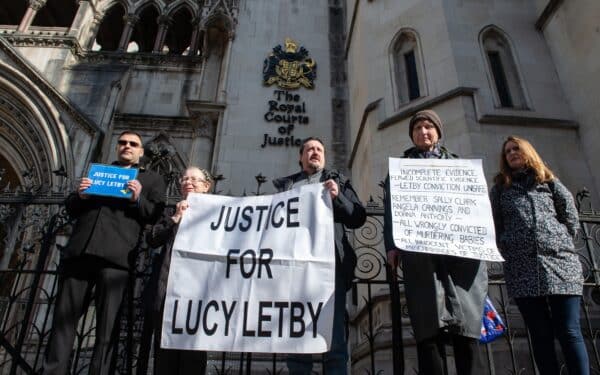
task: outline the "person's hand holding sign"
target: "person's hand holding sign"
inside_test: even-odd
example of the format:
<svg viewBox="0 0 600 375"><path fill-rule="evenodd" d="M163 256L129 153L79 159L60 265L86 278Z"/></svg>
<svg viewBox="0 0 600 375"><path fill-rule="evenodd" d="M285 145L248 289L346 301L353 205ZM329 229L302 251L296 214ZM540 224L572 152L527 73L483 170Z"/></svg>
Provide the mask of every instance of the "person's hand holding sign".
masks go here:
<svg viewBox="0 0 600 375"><path fill-rule="evenodd" d="M86 177L83 177L80 182L80 184L78 188L78 193L80 198L83 199L88 199L89 195L84 193L85 190L89 188L92 184L92 180Z"/></svg>
<svg viewBox="0 0 600 375"><path fill-rule="evenodd" d="M137 180L131 180L127 182L127 187L132 193L130 200L135 203L139 198L142 190L142 186L140 182Z"/></svg>
<svg viewBox="0 0 600 375"><path fill-rule="evenodd" d="M331 196L332 201L333 200L337 197L339 193L339 189L338 184L332 179L328 179L330 180L325 181L323 185L329 192Z"/></svg>
<svg viewBox="0 0 600 375"><path fill-rule="evenodd" d="M189 207L188 203L186 200L182 200L176 204L176 210L175 214L171 217L174 222L178 224L180 221L183 215L185 210Z"/></svg>

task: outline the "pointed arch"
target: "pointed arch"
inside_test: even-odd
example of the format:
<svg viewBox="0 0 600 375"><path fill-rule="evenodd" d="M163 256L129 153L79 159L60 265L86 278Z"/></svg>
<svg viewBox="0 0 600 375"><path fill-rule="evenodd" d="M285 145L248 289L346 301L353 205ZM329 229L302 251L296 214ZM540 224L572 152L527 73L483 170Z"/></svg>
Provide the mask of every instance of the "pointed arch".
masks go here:
<svg viewBox="0 0 600 375"><path fill-rule="evenodd" d="M231 38L232 33L231 26L226 17L216 16L211 19L204 22L201 28L203 31L203 35L204 39L202 49L208 55L213 55L221 56L223 53L228 40Z"/></svg>
<svg viewBox="0 0 600 375"><path fill-rule="evenodd" d="M174 145L167 133L161 132L144 145L144 157L148 160L147 166L166 178L167 188L167 197L180 196L178 179L182 175L186 168L186 164Z"/></svg>
<svg viewBox="0 0 600 375"><path fill-rule="evenodd" d="M225 34L228 38L232 39L234 35L234 23L233 19L224 13L220 12L216 12L206 17L201 23L201 29L206 30L213 28L213 29L217 29Z"/></svg>
<svg viewBox="0 0 600 375"><path fill-rule="evenodd" d="M127 12L127 8L121 1L113 1L109 8L106 8L100 27L97 33L95 43L100 46L98 50L105 51L115 51L118 49L121 36L125 27L124 17Z"/></svg>
<svg viewBox="0 0 600 375"><path fill-rule="evenodd" d="M100 14L104 14L116 5L118 5L122 7L124 11L125 15L126 14L130 13L131 10L129 6L129 2L126 0L107 0L105 1L99 2L98 7L98 11Z"/></svg>
<svg viewBox="0 0 600 375"><path fill-rule="evenodd" d="M479 35L480 48L482 52L485 63L487 76L493 93L495 107L523 109L528 109L528 104L525 89L513 45L507 33L495 25L490 25L483 28Z"/></svg>
<svg viewBox="0 0 600 375"><path fill-rule="evenodd" d="M418 33L414 29L408 28L401 28L391 41L388 53L390 58L390 62L392 79L393 96L397 107L426 95L427 90L426 85L425 72Z"/></svg>
<svg viewBox="0 0 600 375"><path fill-rule="evenodd" d="M37 186L47 189L61 187L64 182L62 178L72 179L75 174L75 163L70 151L71 147L66 128L59 115L59 111L40 89L29 80L24 74L0 60L0 154L12 167L18 175L20 186Z"/></svg>
<svg viewBox="0 0 600 375"><path fill-rule="evenodd" d="M187 3L183 2L169 12L169 17L171 21L165 39L165 45L168 49L168 53L180 55L190 48L192 41L192 36L194 27L192 22L194 18L194 11Z"/></svg>
<svg viewBox="0 0 600 375"><path fill-rule="evenodd" d="M138 18L133 31L132 36L129 42L137 44L139 52L144 52L148 53L152 52L153 47L158 33L158 19L160 15L160 8L153 0L140 6L135 14Z"/></svg>
<svg viewBox="0 0 600 375"><path fill-rule="evenodd" d="M200 18L200 8L203 4L203 1L200 0L195 2L191 2L188 0L175 0L165 8L164 11L165 14L172 15L179 11L182 8L187 8L193 18Z"/></svg>
<svg viewBox="0 0 600 375"><path fill-rule="evenodd" d="M78 9L78 2L74 1L54 0L46 0L45 4L37 13L32 23L33 26L60 27L69 28L71 25L74 19Z"/></svg>

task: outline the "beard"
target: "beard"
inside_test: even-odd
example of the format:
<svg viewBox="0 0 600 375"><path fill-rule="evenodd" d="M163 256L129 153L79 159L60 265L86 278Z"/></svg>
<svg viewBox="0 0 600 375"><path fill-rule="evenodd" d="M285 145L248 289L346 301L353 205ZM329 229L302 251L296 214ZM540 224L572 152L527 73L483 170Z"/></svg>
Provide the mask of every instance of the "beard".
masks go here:
<svg viewBox="0 0 600 375"><path fill-rule="evenodd" d="M307 164L308 168L315 172L320 171L318 170L322 169L322 166L320 161L311 161L309 160Z"/></svg>

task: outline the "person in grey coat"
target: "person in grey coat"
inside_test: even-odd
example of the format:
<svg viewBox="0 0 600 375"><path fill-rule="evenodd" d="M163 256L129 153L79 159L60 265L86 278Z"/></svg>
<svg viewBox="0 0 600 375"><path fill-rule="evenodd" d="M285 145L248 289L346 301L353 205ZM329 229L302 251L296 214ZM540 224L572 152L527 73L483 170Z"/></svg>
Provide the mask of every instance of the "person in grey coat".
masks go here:
<svg viewBox="0 0 600 375"><path fill-rule="evenodd" d="M519 137L510 136L503 143L500 160L500 171L496 176L490 196L496 229L498 247L505 259L504 272L509 296L515 299L531 337L535 361L540 374L559 375L560 369L554 347L554 337L559 339L570 375L589 374L589 360L581 332L579 316L583 284L582 267L574 248L573 239L579 227L578 216L572 195L545 164L529 142Z"/></svg>
<svg viewBox="0 0 600 375"><path fill-rule="evenodd" d="M409 316L417 343L418 369L419 375L444 375L444 344L449 343L453 344L457 374L466 375L477 375L485 373L484 365L479 346L484 300L487 294L487 267L485 262L472 259L405 251L396 248L393 241L389 175L386 181L386 193L384 229L384 240L387 252L388 264L395 271L401 257ZM411 118L409 125L409 135L415 146L405 151L403 158L424 158L453 159L458 157L439 145L442 134L443 125L438 115L433 110L425 110L417 113Z"/></svg>

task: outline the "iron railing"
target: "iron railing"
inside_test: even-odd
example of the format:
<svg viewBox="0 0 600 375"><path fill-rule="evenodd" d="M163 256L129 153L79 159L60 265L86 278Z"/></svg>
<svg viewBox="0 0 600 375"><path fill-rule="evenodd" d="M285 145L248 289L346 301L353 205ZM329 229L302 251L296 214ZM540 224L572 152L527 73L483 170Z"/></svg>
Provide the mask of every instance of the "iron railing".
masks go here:
<svg viewBox="0 0 600 375"><path fill-rule="evenodd" d="M50 331L53 307L58 286L57 267L61 247L68 239L72 224L64 209L64 193L22 188L21 191L0 193L0 234L4 235L0 243L0 374L35 374L40 368ZM416 349L404 300L402 269L393 278L386 266L383 244L383 205L372 200L367 204L368 219L365 225L351 233L358 259L349 305L348 326L352 374L416 374ZM116 361L116 374L152 374L152 333L151 314L144 304L144 288L153 270L153 251L142 242L139 246L122 310L120 343ZM584 270L585 282L582 310L582 326L593 373L600 374L600 358L598 349L600 298L600 213L591 208L586 191L576 195L582 226L576 238L576 244ZM530 348L530 341L515 304L507 296L500 263L489 263L489 294L507 325L507 335L485 346L489 374L534 374L534 364ZM285 356L254 353L209 353L208 374L277 374L286 372ZM87 374L94 343L95 308L92 304L80 322L73 350L70 369L72 374ZM453 374L452 353L448 350L448 373ZM259 194L264 178L259 174L255 193ZM316 373L322 372L317 364Z"/></svg>

